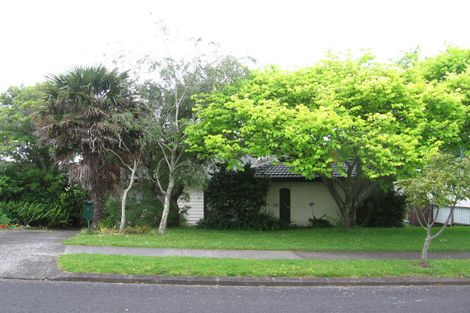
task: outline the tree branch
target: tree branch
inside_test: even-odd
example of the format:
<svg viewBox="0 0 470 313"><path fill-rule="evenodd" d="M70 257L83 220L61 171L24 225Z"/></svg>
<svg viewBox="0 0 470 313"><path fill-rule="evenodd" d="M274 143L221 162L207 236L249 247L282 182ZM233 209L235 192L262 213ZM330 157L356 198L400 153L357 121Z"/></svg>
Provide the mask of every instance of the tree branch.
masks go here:
<svg viewBox="0 0 470 313"><path fill-rule="evenodd" d="M164 159L165 160L167 165L170 170L171 167L170 160L169 160L165 150L165 145L159 141L157 141L157 143L161 149Z"/></svg>
<svg viewBox="0 0 470 313"><path fill-rule="evenodd" d="M161 158L157 166L156 173L156 179L153 181L156 182L158 187L164 196L166 193L166 192L163 188L160 181L159 174L160 174L160 170L161 162L164 160L162 159Z"/></svg>
<svg viewBox="0 0 470 313"><path fill-rule="evenodd" d="M424 224L420 216L421 213L422 215L422 211L418 209L415 208L415 215L417 218L418 222L423 229L426 230L428 229Z"/></svg>
<svg viewBox="0 0 470 313"><path fill-rule="evenodd" d="M436 234L431 237L433 239L439 236L445 229L448 225L453 214L453 212L458 201L456 200L454 200L454 202L451 208L448 216L444 224L441 228Z"/></svg>
<svg viewBox="0 0 470 313"><path fill-rule="evenodd" d="M128 170L132 172L133 168L133 167L129 165L124 161L120 155L113 150L108 148L103 148L107 151L110 152L116 156L121 162L123 166L127 168Z"/></svg>

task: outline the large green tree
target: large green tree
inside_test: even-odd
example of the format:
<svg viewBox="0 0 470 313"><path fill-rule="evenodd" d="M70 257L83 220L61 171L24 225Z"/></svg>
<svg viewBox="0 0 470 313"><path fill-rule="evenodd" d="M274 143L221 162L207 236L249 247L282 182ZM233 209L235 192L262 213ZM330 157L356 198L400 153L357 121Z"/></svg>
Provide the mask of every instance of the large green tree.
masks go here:
<svg viewBox="0 0 470 313"><path fill-rule="evenodd" d="M430 150L437 150L445 142L457 141L465 116L465 109L461 102L461 97L438 84L428 83L418 74L412 74L393 65L375 63L369 54L356 59L332 56L314 66L293 72L288 72L273 68L257 72L237 88L226 89L222 92L200 96L195 123L187 129L188 142L192 150L206 156L228 161L232 165L238 165L241 156L248 155L257 157L274 156L308 178L321 176L337 204L347 227L353 225L357 208L372 191L374 186L372 180L412 171Z"/></svg>
<svg viewBox="0 0 470 313"><path fill-rule="evenodd" d="M113 115L129 110L135 105L129 84L127 73L122 73L100 66L96 67L80 67L64 74L49 77L45 90L46 98L46 105L37 118L37 133L41 143L51 149L54 160L58 166L67 169L69 180L80 184L88 193L92 199L95 207L95 212L93 221L95 225L102 217L104 213L104 203L107 194L119 178L119 167L115 166L115 162L110 161L110 156L107 149L111 149L120 143L119 134L124 125L115 122Z"/></svg>

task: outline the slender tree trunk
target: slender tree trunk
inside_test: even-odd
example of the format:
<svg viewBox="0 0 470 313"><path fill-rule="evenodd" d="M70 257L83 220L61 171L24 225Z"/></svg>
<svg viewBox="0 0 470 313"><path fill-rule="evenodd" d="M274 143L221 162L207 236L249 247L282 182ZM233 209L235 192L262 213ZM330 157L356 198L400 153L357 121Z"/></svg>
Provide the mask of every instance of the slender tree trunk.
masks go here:
<svg viewBox="0 0 470 313"><path fill-rule="evenodd" d="M427 267L428 265L428 253L429 249L432 239L431 229L428 228L427 231L426 238L425 238L422 250L420 264L423 267Z"/></svg>
<svg viewBox="0 0 470 313"><path fill-rule="evenodd" d="M419 219L419 215L417 215L419 221L421 225L426 231L426 237L424 241L421 257L420 265L423 267L428 267L428 253L430 245L432 240L436 238L442 234L449 224L453 215L453 212L457 203L457 199L450 209L449 214L446 220L441 228L436 234L432 235L432 228L435 222L435 219L433 214L433 210L434 206L432 205L430 206L429 213L427 217L427 223L425 224Z"/></svg>
<svg viewBox="0 0 470 313"><path fill-rule="evenodd" d="M121 233L125 232L124 231L126 220L126 207L127 197L128 193L132 187L135 179L135 175L137 168L138 163L135 160L132 168L131 175L129 183L127 187L123 192L121 199L121 218L120 222L119 231Z"/></svg>
<svg viewBox="0 0 470 313"><path fill-rule="evenodd" d="M171 198L172 192L175 184L175 180L174 176L172 172L170 172L169 177L169 182L164 197L164 204L162 216L159 227L158 234L164 234L166 230L167 226L167 221L170 208Z"/></svg>

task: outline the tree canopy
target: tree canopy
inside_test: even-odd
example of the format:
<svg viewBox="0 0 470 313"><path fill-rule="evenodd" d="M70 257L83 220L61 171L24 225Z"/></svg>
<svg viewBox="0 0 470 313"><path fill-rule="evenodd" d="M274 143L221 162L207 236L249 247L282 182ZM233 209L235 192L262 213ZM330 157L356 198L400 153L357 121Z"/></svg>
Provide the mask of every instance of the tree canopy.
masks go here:
<svg viewBox="0 0 470 313"><path fill-rule="evenodd" d="M457 142L467 112L459 94L451 91L441 84L426 81L421 75L410 75L407 71L393 65L374 62L370 55L364 55L358 58L332 56L314 66L293 72L283 71L275 67L256 72L236 88L232 87L223 92L201 95L196 110L196 122L187 130L188 142L193 150L204 156L228 161L230 165L238 165L242 155L259 156L274 156L308 178L323 176L326 182L334 182L335 187L329 188L346 220L354 219L354 209L367 193L368 185L360 178L373 179L412 172L430 150L438 150L444 143ZM349 180L336 179L333 173L338 173Z"/></svg>
<svg viewBox="0 0 470 313"><path fill-rule="evenodd" d="M460 137L461 141L447 147L453 152L460 148L470 151L470 49L461 49L454 47L449 47L446 51L434 57L427 58L418 64L418 70L421 71L426 80L434 83L439 82L451 92L455 92L462 95L462 103L465 105L466 113L465 125L461 128Z"/></svg>
<svg viewBox="0 0 470 313"><path fill-rule="evenodd" d="M17 162L27 162L39 167L50 167L51 163L48 153L47 148L42 148L37 145L37 139L34 133L36 129L32 117L45 105L43 89L43 85L39 84L31 87L17 86L11 87L5 92L0 95L0 158L5 158L13 160Z"/></svg>

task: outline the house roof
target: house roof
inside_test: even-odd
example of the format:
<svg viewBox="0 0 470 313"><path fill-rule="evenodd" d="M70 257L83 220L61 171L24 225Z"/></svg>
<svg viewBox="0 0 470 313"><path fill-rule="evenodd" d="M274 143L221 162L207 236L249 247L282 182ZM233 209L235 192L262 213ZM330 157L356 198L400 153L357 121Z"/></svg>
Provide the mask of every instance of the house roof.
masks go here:
<svg viewBox="0 0 470 313"><path fill-rule="evenodd" d="M255 168L255 176L260 177L266 177L270 179L281 180L303 180L307 179L302 175L293 172L292 169L284 164L264 164L266 165L261 165ZM335 166L331 166L333 167L333 177L342 177L336 170ZM316 177L319 178L318 174Z"/></svg>
<svg viewBox="0 0 470 313"><path fill-rule="evenodd" d="M466 199L468 200L464 200L460 202L455 206L465 208L470 208L470 199Z"/></svg>
<svg viewBox="0 0 470 313"><path fill-rule="evenodd" d="M268 165L263 165L256 168L255 171L255 175L259 177L278 178L295 178L302 179L306 178L303 175L299 174L292 173L292 172L289 167L283 164L266 164Z"/></svg>

